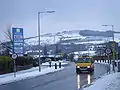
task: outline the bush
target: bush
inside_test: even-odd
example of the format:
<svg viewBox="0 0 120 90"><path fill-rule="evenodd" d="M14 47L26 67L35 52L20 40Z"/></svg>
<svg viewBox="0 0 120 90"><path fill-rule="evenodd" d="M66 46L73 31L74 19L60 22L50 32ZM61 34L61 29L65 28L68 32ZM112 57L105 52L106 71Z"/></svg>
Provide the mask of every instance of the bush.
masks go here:
<svg viewBox="0 0 120 90"><path fill-rule="evenodd" d="M16 65L23 66L33 64L33 58L28 56L27 57L25 56L21 56L23 57L18 57L16 60Z"/></svg>
<svg viewBox="0 0 120 90"><path fill-rule="evenodd" d="M13 61L11 57L5 56L0 56L0 73L12 72L12 67L13 67L12 63Z"/></svg>
<svg viewBox="0 0 120 90"><path fill-rule="evenodd" d="M0 56L0 74L9 73L9 72L13 72L13 70L14 64L13 66L14 63L12 58L7 56ZM33 66L33 61L34 61L32 57L26 56L22 56L24 57L19 57L15 60L16 62L17 70L22 70L30 68Z"/></svg>

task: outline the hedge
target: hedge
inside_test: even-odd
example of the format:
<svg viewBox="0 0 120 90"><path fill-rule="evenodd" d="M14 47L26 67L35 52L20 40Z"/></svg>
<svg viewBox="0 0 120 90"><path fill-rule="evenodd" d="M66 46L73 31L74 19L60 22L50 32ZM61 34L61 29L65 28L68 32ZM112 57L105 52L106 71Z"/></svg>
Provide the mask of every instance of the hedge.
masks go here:
<svg viewBox="0 0 120 90"><path fill-rule="evenodd" d="M12 72L12 67L13 67L12 63L13 61L11 57L5 56L0 56L0 73Z"/></svg>
<svg viewBox="0 0 120 90"><path fill-rule="evenodd" d="M13 72L13 59L11 57L7 56L0 56L0 74L11 72ZM33 65L33 58L32 57L24 56L22 57L18 57L16 60L16 66L23 66L24 69L24 65L25 66Z"/></svg>
<svg viewBox="0 0 120 90"><path fill-rule="evenodd" d="M23 66L33 64L33 58L28 56L27 57L25 56L21 56L23 57L18 57L16 60L16 65L21 66Z"/></svg>

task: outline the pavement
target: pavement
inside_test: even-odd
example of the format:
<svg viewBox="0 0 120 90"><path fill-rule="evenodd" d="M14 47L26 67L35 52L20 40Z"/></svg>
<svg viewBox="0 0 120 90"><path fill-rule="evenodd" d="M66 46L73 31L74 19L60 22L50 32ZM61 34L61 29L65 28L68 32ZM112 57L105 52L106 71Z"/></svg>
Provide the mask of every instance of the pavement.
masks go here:
<svg viewBox="0 0 120 90"><path fill-rule="evenodd" d="M16 74L22 74L35 71L38 70L38 67L34 67L26 70L18 71L17 70ZM0 75L0 78L3 78L9 76L14 76L14 73L10 73L6 74ZM41 69L44 69L48 67L42 66L41 65Z"/></svg>
<svg viewBox="0 0 120 90"><path fill-rule="evenodd" d="M40 69L37 67L33 67L31 68L26 70L18 71L17 70L16 75L27 73L37 71ZM41 70L43 70L49 66L49 62L45 62L47 63L42 63L41 68ZM14 76L14 73L10 73L1 75L0 74L0 78L4 78L8 76ZM51 62L53 69L55 65L55 63L57 63L57 66L59 66L59 62L57 62L52 61L52 64ZM61 64L63 66L68 64L69 62L64 61L66 62L62 61ZM60 67L58 67L58 68L59 68Z"/></svg>
<svg viewBox="0 0 120 90"><path fill-rule="evenodd" d="M117 73L114 73L107 75L104 76L92 83L92 85L83 89L84 90L120 90L120 73L116 72Z"/></svg>
<svg viewBox="0 0 120 90"><path fill-rule="evenodd" d="M102 76L91 84L91 85L84 88L83 90L120 90L120 72L117 72L117 67L115 68L115 72L112 71L112 64L111 66L111 70L110 74L106 74L103 76ZM101 63L103 63L102 61Z"/></svg>

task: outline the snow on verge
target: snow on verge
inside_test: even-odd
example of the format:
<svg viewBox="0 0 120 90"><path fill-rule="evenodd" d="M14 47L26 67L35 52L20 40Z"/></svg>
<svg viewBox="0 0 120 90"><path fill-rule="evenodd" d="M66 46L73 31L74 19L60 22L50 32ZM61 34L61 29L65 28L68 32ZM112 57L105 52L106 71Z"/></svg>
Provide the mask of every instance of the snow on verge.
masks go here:
<svg viewBox="0 0 120 90"><path fill-rule="evenodd" d="M5 76L7 77L0 78L0 85L7 84L8 83L15 82L21 80L32 78L38 76L46 74L53 72L54 72L64 69L64 67L56 69L54 67L48 68L50 67L42 69L40 73L38 69L40 68L36 67L38 68L36 71L28 72L20 74L17 74L15 78L12 74L12 77L11 75L9 76Z"/></svg>
<svg viewBox="0 0 120 90"><path fill-rule="evenodd" d="M104 76L92 83L92 85L83 89L84 90L119 90L120 86L120 73L115 73L107 75Z"/></svg>
<svg viewBox="0 0 120 90"><path fill-rule="evenodd" d="M57 65L59 65L59 61L54 62L56 61L51 61L51 65L54 66L56 62ZM49 62L46 62L41 64L44 66L48 66L49 64ZM67 62L61 62L61 65L67 65L69 63Z"/></svg>

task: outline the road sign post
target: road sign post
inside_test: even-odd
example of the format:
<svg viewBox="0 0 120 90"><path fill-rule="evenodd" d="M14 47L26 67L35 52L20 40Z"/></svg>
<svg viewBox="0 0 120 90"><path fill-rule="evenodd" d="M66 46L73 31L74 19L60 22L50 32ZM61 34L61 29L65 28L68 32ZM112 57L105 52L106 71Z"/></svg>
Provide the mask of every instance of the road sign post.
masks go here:
<svg viewBox="0 0 120 90"><path fill-rule="evenodd" d="M110 60L109 55L107 55L108 59L108 63L110 63Z"/></svg>
<svg viewBox="0 0 120 90"><path fill-rule="evenodd" d="M12 56L14 63L14 77L16 77L16 61L15 61L17 57L17 54L13 54Z"/></svg>
<svg viewBox="0 0 120 90"><path fill-rule="evenodd" d="M111 52L112 54L112 50L110 48L106 48L105 51L106 55L107 53L108 59L108 63L112 64L111 63L110 57L109 59Z"/></svg>
<svg viewBox="0 0 120 90"><path fill-rule="evenodd" d="M115 73L115 43L112 44L112 49L113 61L113 70Z"/></svg>

